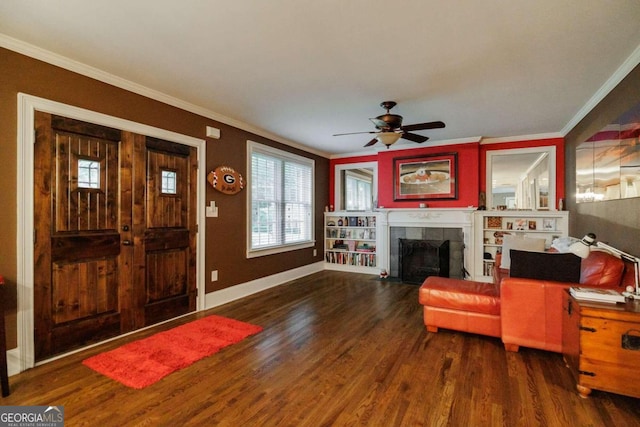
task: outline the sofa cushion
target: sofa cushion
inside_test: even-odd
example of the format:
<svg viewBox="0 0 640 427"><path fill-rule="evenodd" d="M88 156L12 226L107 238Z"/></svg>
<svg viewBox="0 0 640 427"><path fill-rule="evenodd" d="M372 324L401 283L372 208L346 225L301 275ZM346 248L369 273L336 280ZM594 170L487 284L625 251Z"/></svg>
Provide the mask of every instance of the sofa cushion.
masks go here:
<svg viewBox="0 0 640 427"><path fill-rule="evenodd" d="M479 282L433 276L429 276L424 282L419 291L419 301L422 305L441 308L496 315L500 315L500 304L499 287L491 283Z"/></svg>
<svg viewBox="0 0 640 427"><path fill-rule="evenodd" d="M510 276L512 277L575 283L579 283L581 272L581 258L571 253L531 252L512 249L510 252L511 262Z"/></svg>
<svg viewBox="0 0 640 427"><path fill-rule="evenodd" d="M587 286L614 288L621 287L622 279L624 272L625 266L623 261L607 252L598 250L591 250L588 257L582 260L581 274L580 279L580 284Z"/></svg>
<svg viewBox="0 0 640 427"><path fill-rule="evenodd" d="M505 235L503 239L501 262L499 268L510 269L511 260L510 255L510 250L512 249L542 252L545 250L545 244L546 240L542 238L528 238L509 235Z"/></svg>

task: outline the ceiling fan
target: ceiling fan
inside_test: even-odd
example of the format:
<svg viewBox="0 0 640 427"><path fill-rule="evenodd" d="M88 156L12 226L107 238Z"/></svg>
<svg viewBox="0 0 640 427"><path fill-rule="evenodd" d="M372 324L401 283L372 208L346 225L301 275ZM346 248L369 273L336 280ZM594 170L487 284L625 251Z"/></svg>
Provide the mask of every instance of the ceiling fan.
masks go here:
<svg viewBox="0 0 640 427"><path fill-rule="evenodd" d="M337 136L357 134L376 134L376 137L367 143L365 147L371 146L379 141L388 147L401 138L417 143L422 143L428 140L428 137L409 132L415 131L433 129L444 128L445 124L441 121L436 121L402 126L403 117L395 114L391 114L390 110L398 104L393 101L384 101L379 105L386 110L386 114L369 119L376 127L376 131L334 134L333 136Z"/></svg>

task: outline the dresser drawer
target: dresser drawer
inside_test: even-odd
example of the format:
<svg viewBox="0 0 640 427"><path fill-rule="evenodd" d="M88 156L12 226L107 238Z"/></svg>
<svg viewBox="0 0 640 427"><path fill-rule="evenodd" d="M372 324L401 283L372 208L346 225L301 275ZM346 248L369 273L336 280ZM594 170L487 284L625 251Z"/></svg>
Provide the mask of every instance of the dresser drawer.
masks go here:
<svg viewBox="0 0 640 427"><path fill-rule="evenodd" d="M623 348L623 335L635 337L640 341L640 324L633 322L618 321L607 319L588 317L582 317L580 324L580 344L581 354L591 360L595 360L613 363L622 369L629 368L639 372L638 367L640 359L640 347L636 350Z"/></svg>
<svg viewBox="0 0 640 427"><path fill-rule="evenodd" d="M634 350L636 342L640 339L640 324L633 322L617 321L608 319L588 317L581 317L580 328L580 354L578 376L578 384L585 387L640 397L640 371L637 366L640 361L640 348ZM639 338L632 338L631 349L627 344L623 344L623 338L626 335Z"/></svg>
<svg viewBox="0 0 640 427"><path fill-rule="evenodd" d="M576 387L581 397L588 397L593 389L616 393L640 398L640 301L627 301L623 304L611 304L591 302L573 298L567 289L563 301L563 357L576 381Z"/></svg>
<svg viewBox="0 0 640 427"><path fill-rule="evenodd" d="M587 360L583 360L581 364L578 380L578 384L585 387L636 397L640 397L640 378L636 375L635 377L629 376L632 372L618 368L617 366L609 364L605 366L602 361L593 363Z"/></svg>

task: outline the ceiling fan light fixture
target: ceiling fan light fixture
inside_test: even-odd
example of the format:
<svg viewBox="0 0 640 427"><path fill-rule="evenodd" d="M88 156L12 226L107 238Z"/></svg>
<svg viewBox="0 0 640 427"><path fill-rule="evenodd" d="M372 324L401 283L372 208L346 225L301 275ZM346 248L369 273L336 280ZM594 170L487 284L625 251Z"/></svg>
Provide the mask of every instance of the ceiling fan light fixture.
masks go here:
<svg viewBox="0 0 640 427"><path fill-rule="evenodd" d="M392 132L380 132L376 134L376 139L383 144L388 148L400 139L401 135L400 133Z"/></svg>

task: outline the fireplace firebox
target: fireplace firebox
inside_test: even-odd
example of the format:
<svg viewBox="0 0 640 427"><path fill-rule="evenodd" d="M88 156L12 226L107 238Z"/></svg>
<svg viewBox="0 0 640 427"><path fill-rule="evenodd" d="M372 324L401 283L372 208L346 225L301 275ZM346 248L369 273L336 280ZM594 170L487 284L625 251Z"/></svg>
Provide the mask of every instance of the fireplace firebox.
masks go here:
<svg viewBox="0 0 640 427"><path fill-rule="evenodd" d="M403 282L414 284L422 284L427 277L432 276L449 277L449 259L450 245L449 240L431 240L399 239L400 246L399 251L400 256L399 263L400 277Z"/></svg>

